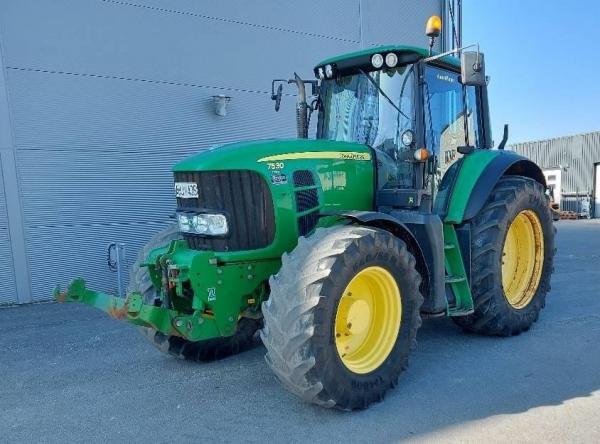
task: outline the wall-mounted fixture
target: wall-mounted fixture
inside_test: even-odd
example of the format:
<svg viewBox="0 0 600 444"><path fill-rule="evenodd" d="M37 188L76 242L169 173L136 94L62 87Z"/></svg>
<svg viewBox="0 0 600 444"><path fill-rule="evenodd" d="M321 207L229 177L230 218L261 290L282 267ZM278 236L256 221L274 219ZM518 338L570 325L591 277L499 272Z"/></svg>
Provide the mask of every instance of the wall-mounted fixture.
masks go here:
<svg viewBox="0 0 600 444"><path fill-rule="evenodd" d="M212 96L214 102L215 110L215 114L221 116L227 116L227 107L232 97L221 94L217 95Z"/></svg>

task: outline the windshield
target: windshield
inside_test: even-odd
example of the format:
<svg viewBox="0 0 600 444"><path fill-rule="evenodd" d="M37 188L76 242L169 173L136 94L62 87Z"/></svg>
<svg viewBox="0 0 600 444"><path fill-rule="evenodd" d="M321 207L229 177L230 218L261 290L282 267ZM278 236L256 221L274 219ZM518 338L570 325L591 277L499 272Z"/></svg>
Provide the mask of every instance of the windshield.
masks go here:
<svg viewBox="0 0 600 444"><path fill-rule="evenodd" d="M401 146L401 136L407 129L414 130L414 86L412 64L385 71L364 72L322 82L320 98L318 137L324 139L362 143L385 151L396 150Z"/></svg>

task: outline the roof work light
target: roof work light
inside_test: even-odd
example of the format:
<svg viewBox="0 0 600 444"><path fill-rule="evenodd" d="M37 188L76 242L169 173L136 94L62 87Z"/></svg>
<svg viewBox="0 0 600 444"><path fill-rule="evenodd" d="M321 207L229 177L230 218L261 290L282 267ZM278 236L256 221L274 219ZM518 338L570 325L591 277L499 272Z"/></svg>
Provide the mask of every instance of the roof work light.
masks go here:
<svg viewBox="0 0 600 444"><path fill-rule="evenodd" d="M436 38L440 35L442 27L442 22L440 17L434 15L429 18L426 24L426 35L431 38Z"/></svg>
<svg viewBox="0 0 600 444"><path fill-rule="evenodd" d="M429 55L431 56L433 51L433 47L436 39L440 35L442 28L442 21L440 17L434 15L429 18L426 24L426 34L429 38Z"/></svg>

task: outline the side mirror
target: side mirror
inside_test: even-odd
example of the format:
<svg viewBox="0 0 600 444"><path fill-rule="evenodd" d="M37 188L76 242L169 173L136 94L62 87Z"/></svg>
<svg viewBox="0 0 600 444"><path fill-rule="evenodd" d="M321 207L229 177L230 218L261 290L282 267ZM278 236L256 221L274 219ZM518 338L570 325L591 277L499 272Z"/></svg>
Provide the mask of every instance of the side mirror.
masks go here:
<svg viewBox="0 0 600 444"><path fill-rule="evenodd" d="M464 51L461 55L461 83L466 86L486 86L487 82L486 81L485 69L484 54L477 51Z"/></svg>
<svg viewBox="0 0 600 444"><path fill-rule="evenodd" d="M283 85L280 83L277 89L277 92L275 93L272 91L271 99L275 101L275 112L279 111L281 102Z"/></svg>

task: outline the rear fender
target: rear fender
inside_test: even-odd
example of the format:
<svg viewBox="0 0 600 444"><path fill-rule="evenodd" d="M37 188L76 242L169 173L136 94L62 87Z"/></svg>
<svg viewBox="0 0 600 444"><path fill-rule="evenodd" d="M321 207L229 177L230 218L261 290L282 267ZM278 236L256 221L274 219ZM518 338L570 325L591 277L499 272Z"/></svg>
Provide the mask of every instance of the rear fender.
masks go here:
<svg viewBox="0 0 600 444"><path fill-rule="evenodd" d="M541 169L533 162L525 157L511 151L495 150L478 150L464 157L449 169L443 179L435 205L436 211L443 219L445 223L460 224L476 216L483 207L499 179L506 175L518 175L532 178L546 187L545 178Z"/></svg>

